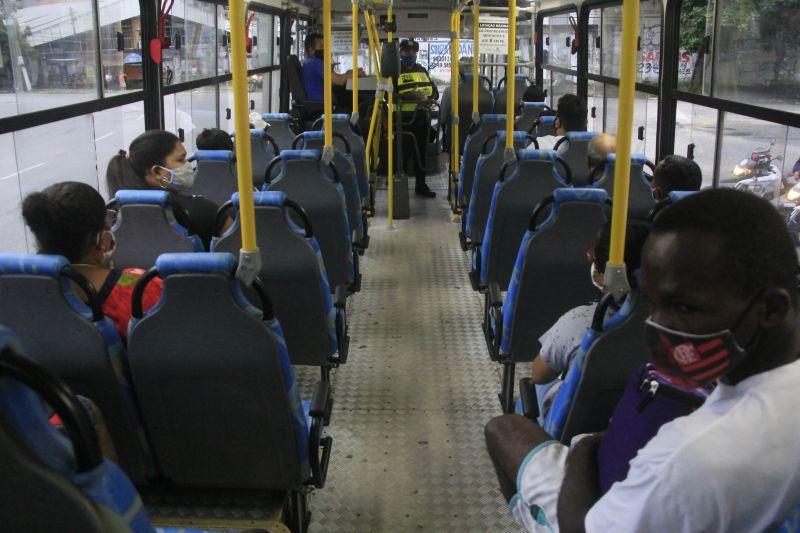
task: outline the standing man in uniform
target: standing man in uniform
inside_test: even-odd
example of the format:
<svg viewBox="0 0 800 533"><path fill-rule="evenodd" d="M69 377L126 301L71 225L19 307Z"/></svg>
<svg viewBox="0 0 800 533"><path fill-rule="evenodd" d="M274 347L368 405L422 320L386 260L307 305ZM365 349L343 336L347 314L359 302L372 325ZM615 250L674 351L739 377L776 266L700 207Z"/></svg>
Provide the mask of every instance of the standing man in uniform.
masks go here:
<svg viewBox="0 0 800 533"><path fill-rule="evenodd" d="M397 83L397 89L403 120L403 129L413 134L422 165L418 164L414 152L414 146L410 140L404 139L403 156L407 162L410 157L414 161L416 182L415 191L417 195L431 198L436 196L425 183L426 173L423 167L426 162L426 150L430 125L430 120L427 105L433 101L438 100L439 94L426 69L415 62L420 45L412 40L403 40L399 46L401 65L401 70Z"/></svg>

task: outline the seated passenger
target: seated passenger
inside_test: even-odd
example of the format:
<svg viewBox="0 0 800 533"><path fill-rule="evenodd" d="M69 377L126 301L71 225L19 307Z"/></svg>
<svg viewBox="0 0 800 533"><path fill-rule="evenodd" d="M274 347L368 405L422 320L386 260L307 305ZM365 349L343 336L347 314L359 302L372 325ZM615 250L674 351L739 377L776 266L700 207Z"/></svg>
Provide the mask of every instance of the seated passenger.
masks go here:
<svg viewBox="0 0 800 533"><path fill-rule="evenodd" d="M673 191L699 191L702 184L702 172L698 164L692 160L678 155L669 155L659 162L655 169L651 185L653 190L653 196L657 201L666 198Z"/></svg>
<svg viewBox="0 0 800 533"><path fill-rule="evenodd" d="M22 215L25 222L36 237L39 253L61 255L69 260L73 269L85 277L95 289L101 302L104 314L114 322L123 340L127 338L128 323L131 317L132 294L135 284L144 273L140 268L114 269L110 259L115 247L114 237L110 230L113 212L107 212L103 199L97 191L87 184L76 182L62 182L50 186L42 191L29 194L22 203ZM143 309L148 309L158 302L163 286L160 279L154 279L147 287L143 296ZM75 291L86 301L87 297L79 291Z"/></svg>
<svg viewBox="0 0 800 533"><path fill-rule="evenodd" d="M439 117L439 123L443 133L442 143L444 151L449 152L450 125L452 114L451 87L447 86L443 91L441 99ZM464 78L464 73L472 73L473 57L461 57L458 62L458 78L460 83Z"/></svg>
<svg viewBox="0 0 800 533"><path fill-rule="evenodd" d="M179 138L172 133L160 130L148 130L132 141L127 153L122 150L109 161L106 175L109 193L113 197L118 190L131 189L140 190L144 189L165 190L171 193L170 197L188 213L193 230L200 238L207 249L214 233L217 205L204 197L196 195L188 196L179 193L192 187L195 177L191 164L186 161L186 150Z"/></svg>
<svg viewBox="0 0 800 533"><path fill-rule="evenodd" d="M325 55L323 34L311 33L305 37L305 45L306 57L302 64L301 75L307 98L312 101L324 102L324 53ZM331 82L333 87L344 88L348 79L352 77L352 68L343 74L331 71ZM358 68L358 77L365 76L364 70ZM333 104L336 105L336 98L333 94Z"/></svg>
<svg viewBox="0 0 800 533"><path fill-rule="evenodd" d="M800 433L796 411L800 398L800 336L797 287L798 258L782 218L768 202L748 193L725 188L700 192L665 209L655 221L643 251L641 286L650 302L651 315L645 326L655 366L682 387L704 385L719 380L716 389L698 410L664 425L631 462L627 477L601 495L598 479L597 452L603 433L582 439L570 451L528 420L515 415L494 418L486 427L487 443L506 498L519 493L512 506L515 517L529 530L543 529L569 531L774 531L800 504L800 456L795 452Z"/></svg>
<svg viewBox="0 0 800 533"><path fill-rule="evenodd" d="M522 102L536 102L538 103L545 102L546 96L546 91L542 89L536 84L530 84L526 89L523 94L521 98Z"/></svg>
<svg viewBox="0 0 800 533"><path fill-rule="evenodd" d="M549 411L556 394L563 382L558 376L565 375L577 352L586 331L591 325L598 302L591 303L574 308L562 315L550 329L540 337L541 350L538 356L534 359L532 375L533 381L537 386L537 398L540 414L543 420ZM642 248L649 232L649 224L631 219L627 224L625 249L626 269L631 282L634 272L639 269ZM598 233L590 253L592 283L605 295L606 291L603 272L608 261L610 249L611 223L604 226Z"/></svg>
<svg viewBox="0 0 800 533"><path fill-rule="evenodd" d="M540 150L552 150L559 139L564 136L567 132L578 131L586 131L587 125L587 111L580 99L575 94L564 94L558 101L556 110L555 125L556 134L537 137L537 140ZM527 149L537 149L532 142ZM563 149L567 148L562 143Z"/></svg>
<svg viewBox="0 0 800 533"><path fill-rule="evenodd" d="M592 138L588 145L587 154L587 165L591 172L589 179L590 184L602 178L602 169L597 170L598 166L606 162L608 154L616 152L616 137L614 134L603 132Z"/></svg>
<svg viewBox="0 0 800 533"><path fill-rule="evenodd" d="M234 151L234 146L230 134L223 130L216 128L205 128L196 138L196 142L195 143L198 150L221 150Z"/></svg>

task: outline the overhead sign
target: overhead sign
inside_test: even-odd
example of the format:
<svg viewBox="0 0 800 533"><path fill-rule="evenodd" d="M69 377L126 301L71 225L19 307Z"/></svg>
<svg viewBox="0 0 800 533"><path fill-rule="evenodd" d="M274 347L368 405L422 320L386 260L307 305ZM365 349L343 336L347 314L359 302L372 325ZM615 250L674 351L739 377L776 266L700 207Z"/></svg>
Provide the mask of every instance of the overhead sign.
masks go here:
<svg viewBox="0 0 800 533"><path fill-rule="evenodd" d="M331 31L332 47L332 52L335 54L347 54L352 52L352 31Z"/></svg>
<svg viewBox="0 0 800 533"><path fill-rule="evenodd" d="M490 16L480 16L479 21L479 52L482 54L508 54L508 21L506 18Z"/></svg>

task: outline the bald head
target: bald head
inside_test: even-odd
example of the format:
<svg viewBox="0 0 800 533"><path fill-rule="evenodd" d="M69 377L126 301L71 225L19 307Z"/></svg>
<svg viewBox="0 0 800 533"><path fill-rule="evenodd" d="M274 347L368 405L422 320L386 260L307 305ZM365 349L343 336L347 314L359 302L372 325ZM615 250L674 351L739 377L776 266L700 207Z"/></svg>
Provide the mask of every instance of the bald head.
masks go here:
<svg viewBox="0 0 800 533"><path fill-rule="evenodd" d="M616 152L616 136L613 134L604 132L597 135L589 142L587 153L587 160L589 168L593 169L598 165L606 161L607 155Z"/></svg>

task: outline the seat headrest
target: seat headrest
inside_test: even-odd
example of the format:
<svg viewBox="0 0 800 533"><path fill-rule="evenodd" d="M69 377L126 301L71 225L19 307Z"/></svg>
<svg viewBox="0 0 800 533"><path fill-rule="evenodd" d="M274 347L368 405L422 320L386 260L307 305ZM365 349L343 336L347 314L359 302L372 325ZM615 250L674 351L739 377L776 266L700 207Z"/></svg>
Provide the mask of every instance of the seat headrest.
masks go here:
<svg viewBox="0 0 800 533"><path fill-rule="evenodd" d="M526 160L547 160L555 162L558 155L554 150L521 149L517 151L517 159L521 161Z"/></svg>
<svg viewBox="0 0 800 533"><path fill-rule="evenodd" d="M288 113L262 113L262 119L268 122L271 120L274 121L280 121L278 120L288 121L290 117Z"/></svg>
<svg viewBox="0 0 800 533"><path fill-rule="evenodd" d="M553 202L554 206L569 202L590 202L604 204L608 199L608 194L604 189L584 188L558 188L553 191Z"/></svg>
<svg viewBox="0 0 800 533"><path fill-rule="evenodd" d="M543 102L524 102L523 105L524 108L546 108L547 104Z"/></svg>
<svg viewBox="0 0 800 533"><path fill-rule="evenodd" d="M596 132L567 132L565 135L569 142L576 140L580 141L583 140L589 141L599 134Z"/></svg>
<svg viewBox="0 0 800 533"><path fill-rule="evenodd" d="M324 139L325 135L325 132L321 130L316 130L314 131L309 131L303 132L303 135L304 139Z"/></svg>
<svg viewBox="0 0 800 533"><path fill-rule="evenodd" d="M516 75L515 73L515 78L519 80L525 80L529 77L525 74L523 74L517 73Z"/></svg>
<svg viewBox="0 0 800 533"><path fill-rule="evenodd" d="M631 164L636 164L640 166L644 166L647 160L646 154L631 154ZM616 153L609 153L607 156L607 165L615 165L616 161Z"/></svg>
<svg viewBox="0 0 800 533"><path fill-rule="evenodd" d="M263 138L265 135L265 131L262 129L255 128L257 129L249 129L251 138Z"/></svg>
<svg viewBox="0 0 800 533"><path fill-rule="evenodd" d="M675 203L687 197L697 193L698 191L671 191L668 196L671 203Z"/></svg>
<svg viewBox="0 0 800 533"><path fill-rule="evenodd" d="M198 150L188 158L188 161L204 161L208 160L221 161L225 161L229 162L233 160L234 156L234 152L227 150Z"/></svg>
<svg viewBox="0 0 800 533"><path fill-rule="evenodd" d="M254 206L265 206L284 207L286 200L286 196L284 192L276 191L259 191L253 193ZM237 192L232 195L231 200L235 208L239 209L239 193Z"/></svg>
<svg viewBox="0 0 800 533"><path fill-rule="evenodd" d="M545 116L541 116L539 119L540 124L554 124L556 116L552 115L547 115Z"/></svg>
<svg viewBox="0 0 800 533"><path fill-rule="evenodd" d="M0 255L0 274L30 274L57 277L64 267L70 264L67 258L59 255L22 254L14 253L4 253Z"/></svg>
<svg viewBox="0 0 800 533"><path fill-rule="evenodd" d="M233 271L236 265L236 259L231 253L225 253L203 252L201 253L173 253L161 254L156 261L156 267L160 275L164 277L175 274L192 273L213 273L218 272L230 275Z"/></svg>
<svg viewBox="0 0 800 533"><path fill-rule="evenodd" d="M135 204L151 204L166 207L169 197L168 191L146 190L118 190L115 195L115 199L121 206Z"/></svg>
<svg viewBox="0 0 800 533"><path fill-rule="evenodd" d="M319 160L321 156L320 152L317 150L306 149L302 150L281 150L280 155L281 159L285 161L294 160Z"/></svg>
<svg viewBox="0 0 800 533"><path fill-rule="evenodd" d="M340 114L332 114L331 116L331 120L334 121L348 121L350 120L350 116L346 114ZM325 116L323 113L322 117L324 120Z"/></svg>
<svg viewBox="0 0 800 533"><path fill-rule="evenodd" d="M481 116L481 123L505 123L506 119L506 114L485 114Z"/></svg>
<svg viewBox="0 0 800 533"><path fill-rule="evenodd" d="M514 131L513 136L514 140L525 140L527 136L527 133L523 131ZM503 142L506 138L506 130L501 130L497 132L497 139Z"/></svg>

